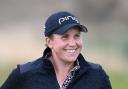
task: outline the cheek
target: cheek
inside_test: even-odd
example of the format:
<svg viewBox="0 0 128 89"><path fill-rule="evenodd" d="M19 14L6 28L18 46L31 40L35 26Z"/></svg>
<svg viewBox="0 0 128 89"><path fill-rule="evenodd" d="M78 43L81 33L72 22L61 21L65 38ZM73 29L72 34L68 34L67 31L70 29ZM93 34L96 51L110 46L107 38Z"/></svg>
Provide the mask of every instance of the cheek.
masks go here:
<svg viewBox="0 0 128 89"><path fill-rule="evenodd" d="M76 42L79 47L82 48L82 40L80 40Z"/></svg>
<svg viewBox="0 0 128 89"><path fill-rule="evenodd" d="M58 50L62 49L65 45L65 43L61 41L57 40L55 41L54 41L52 45L54 46L52 47Z"/></svg>

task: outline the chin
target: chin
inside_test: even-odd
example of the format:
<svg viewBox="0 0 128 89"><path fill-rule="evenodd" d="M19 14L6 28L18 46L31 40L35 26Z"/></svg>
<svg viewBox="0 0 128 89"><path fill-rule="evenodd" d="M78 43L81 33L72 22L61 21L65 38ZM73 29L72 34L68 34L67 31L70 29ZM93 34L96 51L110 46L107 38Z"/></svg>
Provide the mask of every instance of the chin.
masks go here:
<svg viewBox="0 0 128 89"><path fill-rule="evenodd" d="M67 60L70 62L75 62L77 59L77 57L73 58L75 57L71 58L73 57L70 58L70 56Z"/></svg>

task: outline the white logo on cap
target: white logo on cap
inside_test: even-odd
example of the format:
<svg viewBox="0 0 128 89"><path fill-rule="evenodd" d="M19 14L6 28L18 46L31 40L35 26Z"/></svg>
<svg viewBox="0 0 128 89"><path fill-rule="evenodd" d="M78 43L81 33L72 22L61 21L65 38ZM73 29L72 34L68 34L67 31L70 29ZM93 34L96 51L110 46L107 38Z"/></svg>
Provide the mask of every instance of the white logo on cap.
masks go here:
<svg viewBox="0 0 128 89"><path fill-rule="evenodd" d="M65 21L70 20L70 19L76 21L78 23L79 23L78 19L76 17L70 16L64 16L66 17L59 18L59 24L61 24Z"/></svg>

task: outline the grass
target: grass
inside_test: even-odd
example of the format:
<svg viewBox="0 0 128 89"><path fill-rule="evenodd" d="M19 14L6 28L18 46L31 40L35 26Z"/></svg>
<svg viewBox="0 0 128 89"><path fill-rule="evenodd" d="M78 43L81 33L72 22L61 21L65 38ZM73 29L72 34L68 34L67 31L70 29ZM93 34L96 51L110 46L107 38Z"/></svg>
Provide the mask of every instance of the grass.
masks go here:
<svg viewBox="0 0 128 89"><path fill-rule="evenodd" d="M124 73L126 72L122 73L124 72L120 73L114 73L110 75L111 79L112 87L112 89L128 89L128 73Z"/></svg>

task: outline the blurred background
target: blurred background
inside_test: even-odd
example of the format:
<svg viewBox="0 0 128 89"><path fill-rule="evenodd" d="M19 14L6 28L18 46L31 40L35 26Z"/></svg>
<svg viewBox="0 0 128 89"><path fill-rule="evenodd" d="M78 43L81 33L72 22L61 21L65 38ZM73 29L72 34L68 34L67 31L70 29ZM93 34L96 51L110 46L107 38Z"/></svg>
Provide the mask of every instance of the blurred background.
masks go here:
<svg viewBox="0 0 128 89"><path fill-rule="evenodd" d="M80 20L82 24L83 24L87 27L89 31L87 34L83 34L83 46L84 46L82 51L83 55L87 58L87 60L92 62L101 64L109 76L113 89L128 89L128 67L127 69L128 61L128 35L127 37L128 31L128 0L0 0L0 86L1 86L11 72L16 66L18 64L22 64L33 60L41 56L42 56L43 50L45 49L43 31L45 30L43 29L45 21L50 14L59 11L69 11L79 17Z"/></svg>

